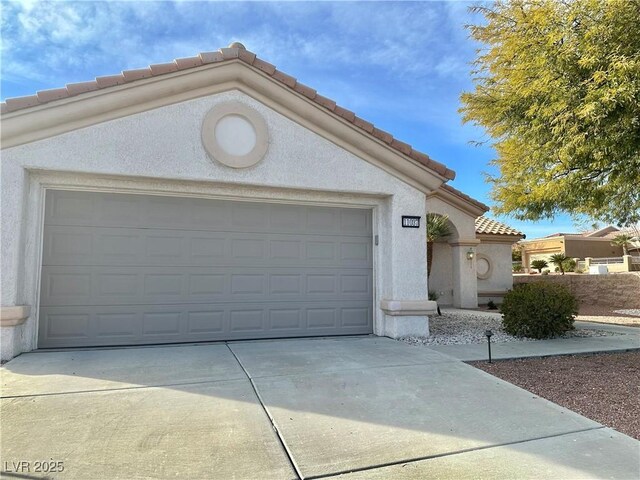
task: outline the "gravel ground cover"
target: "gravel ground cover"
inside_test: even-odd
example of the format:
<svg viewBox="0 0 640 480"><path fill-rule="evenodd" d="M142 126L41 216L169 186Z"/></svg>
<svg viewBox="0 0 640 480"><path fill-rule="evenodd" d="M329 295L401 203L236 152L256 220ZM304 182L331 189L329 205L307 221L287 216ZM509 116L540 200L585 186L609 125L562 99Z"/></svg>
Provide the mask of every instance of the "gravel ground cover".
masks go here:
<svg viewBox="0 0 640 480"><path fill-rule="evenodd" d="M592 355L579 355L497 361L491 364L487 362L469 362L471 365L589 418L619 431L640 441L640 355L640 351L620 353L607 353Z"/></svg>
<svg viewBox="0 0 640 480"><path fill-rule="evenodd" d="M440 316L436 315L429 317L430 337L403 337L402 341L414 345L446 345L465 344L486 343L485 331L489 329L493 332L492 342L512 342L535 341L534 339L514 337L504 332L501 321L501 315L495 312L481 311L446 311ZM576 337L610 336L616 333L593 329L580 329L567 333L563 338Z"/></svg>

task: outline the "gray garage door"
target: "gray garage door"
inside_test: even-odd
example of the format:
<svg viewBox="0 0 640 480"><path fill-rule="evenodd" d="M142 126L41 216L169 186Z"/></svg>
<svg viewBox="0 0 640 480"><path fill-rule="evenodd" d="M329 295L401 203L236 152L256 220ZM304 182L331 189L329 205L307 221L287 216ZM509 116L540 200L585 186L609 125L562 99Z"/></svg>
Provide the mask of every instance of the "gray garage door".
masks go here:
<svg viewBox="0 0 640 480"><path fill-rule="evenodd" d="M372 332L372 243L370 210L156 196L64 191L47 191L39 320L39 347L121 345L326 335L363 334Z"/></svg>

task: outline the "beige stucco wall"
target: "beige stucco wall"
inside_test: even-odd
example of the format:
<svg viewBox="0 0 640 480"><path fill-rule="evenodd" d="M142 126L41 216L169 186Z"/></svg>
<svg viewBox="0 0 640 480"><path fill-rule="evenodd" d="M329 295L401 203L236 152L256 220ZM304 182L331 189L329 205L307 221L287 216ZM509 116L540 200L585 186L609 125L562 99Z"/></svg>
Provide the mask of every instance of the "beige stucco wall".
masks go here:
<svg viewBox="0 0 640 480"><path fill-rule="evenodd" d="M485 279L478 279L478 293L491 292L503 292L512 288L513 283L511 250L511 244L505 243L490 243L483 241L477 248L479 255L484 255L491 262L491 269L489 277ZM480 300L480 303L486 303L487 300Z"/></svg>
<svg viewBox="0 0 640 480"><path fill-rule="evenodd" d="M220 198L244 198L268 201L371 207L374 212L374 229L380 240L374 258L375 280L375 333L384 333L386 317L379 307L379 300L427 300L427 291L425 229L402 229L400 215L425 215L425 195L415 188L331 142L243 93L235 90L162 107L27 144L3 150L1 183L2 221L2 306L32 305L30 318L21 326L2 328L2 357L7 358L36 347L41 218L45 188L63 188L196 196ZM238 101L258 111L267 122L270 137L268 151L263 161L251 168L236 170L210 160L202 145L200 126L205 115L215 105L228 101Z"/></svg>
<svg viewBox="0 0 640 480"><path fill-rule="evenodd" d="M619 246L613 246L610 239L585 239L565 237L565 254L572 258L583 258L590 257L594 258L607 257L613 257L622 256L624 250Z"/></svg>

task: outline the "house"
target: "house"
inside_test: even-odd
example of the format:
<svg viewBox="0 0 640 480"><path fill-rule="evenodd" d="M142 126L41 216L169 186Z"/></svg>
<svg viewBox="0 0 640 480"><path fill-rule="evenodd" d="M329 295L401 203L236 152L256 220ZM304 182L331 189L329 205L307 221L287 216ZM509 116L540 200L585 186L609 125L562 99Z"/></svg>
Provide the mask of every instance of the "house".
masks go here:
<svg viewBox="0 0 640 480"><path fill-rule="evenodd" d="M513 287L512 262L511 252L513 244L526 237L523 233L502 223L484 216L475 218L475 235L478 242L475 251L475 275L477 283L477 304L485 304L491 301L500 302L505 293ZM432 266L431 274L429 280L429 290L438 295L438 302L442 305L456 305L456 292L454 288L451 264L452 246L456 241L456 234L434 243ZM474 253L470 248L467 253L470 257ZM474 274L470 270L469 275Z"/></svg>
<svg viewBox="0 0 640 480"><path fill-rule="evenodd" d="M623 247L611 244L612 240L617 236L625 232L613 226L608 226L598 229L582 233L556 233L540 238L522 241L519 243L522 253L522 263L525 269L530 269L531 262L538 259L549 261L550 255L561 253L570 258L584 259L589 257L594 258L619 257L623 256ZM629 251L634 251L633 245Z"/></svg>
<svg viewBox="0 0 640 480"><path fill-rule="evenodd" d="M484 242L476 237L475 220L489 208L446 184L456 173L260 59L236 42L226 48L89 81L8 100L2 104L2 308L0 312L3 360L37 348L85 347L329 335L375 334L393 337L428 333L428 316L436 307L428 298L424 217L428 210L449 216L456 233L449 244L453 305L467 307L477 306L476 258L471 254Z"/></svg>

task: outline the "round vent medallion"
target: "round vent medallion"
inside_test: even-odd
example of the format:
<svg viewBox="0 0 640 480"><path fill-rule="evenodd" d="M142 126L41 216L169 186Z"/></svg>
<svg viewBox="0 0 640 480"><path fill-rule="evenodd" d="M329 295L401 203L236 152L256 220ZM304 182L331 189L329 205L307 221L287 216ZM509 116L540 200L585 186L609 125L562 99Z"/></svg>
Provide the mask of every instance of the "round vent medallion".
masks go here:
<svg viewBox="0 0 640 480"><path fill-rule="evenodd" d="M489 257L483 254L477 254L476 257L477 258L476 263L476 271L478 279L485 279L489 278L492 272L492 265Z"/></svg>
<svg viewBox="0 0 640 480"><path fill-rule="evenodd" d="M202 127L202 142L207 152L211 158L227 166L234 168L247 168L259 163L265 155L268 147L268 132L265 120L254 110L239 102L232 102L218 105L208 112L204 119Z"/></svg>

